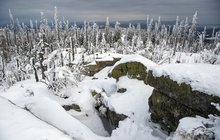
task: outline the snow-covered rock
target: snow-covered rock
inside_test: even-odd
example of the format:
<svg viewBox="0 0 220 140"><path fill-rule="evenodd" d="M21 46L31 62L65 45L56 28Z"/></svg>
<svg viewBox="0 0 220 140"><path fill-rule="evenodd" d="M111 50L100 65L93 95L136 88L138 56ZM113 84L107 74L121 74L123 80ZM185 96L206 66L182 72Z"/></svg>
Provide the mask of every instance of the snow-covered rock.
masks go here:
<svg viewBox="0 0 220 140"><path fill-rule="evenodd" d="M215 105L220 103L219 89L220 85L220 68L218 65L202 64L166 64L152 68L152 70L148 72L148 83L155 88L151 97L149 101L151 116L152 120L160 124L162 128L169 132L175 130L178 125L180 119L184 117L191 116L199 115L207 118L209 114L220 115L220 111L216 107Z"/></svg>
<svg viewBox="0 0 220 140"><path fill-rule="evenodd" d="M116 63L115 64L110 71L111 73L113 69L120 64L130 62L138 62L144 65L145 67L150 68L156 66L156 64L152 61L142 56L136 54L134 55L126 55L121 58L121 60Z"/></svg>
<svg viewBox="0 0 220 140"><path fill-rule="evenodd" d="M187 117L180 120L180 123L172 138L169 138L175 140L190 139L209 140L211 140L216 139L216 140L220 139L220 119L219 117L209 116L209 118L207 119L202 117L196 116L198 117Z"/></svg>
<svg viewBox="0 0 220 140"><path fill-rule="evenodd" d="M166 64L155 67L152 67L153 75L157 77L164 76L169 76L169 78L175 81L179 84L183 83L190 84L190 85L192 88L192 90L197 91L203 92L210 95L214 95L220 97L220 66L218 65L204 64Z"/></svg>
<svg viewBox="0 0 220 140"><path fill-rule="evenodd" d="M150 60L142 56L138 55L126 55L119 61L114 65L110 71L110 76L118 80L121 76L125 76L127 75L128 77L136 79L145 81L145 83L147 83L146 78L147 80L147 72L149 69L150 68L156 66L156 64Z"/></svg>

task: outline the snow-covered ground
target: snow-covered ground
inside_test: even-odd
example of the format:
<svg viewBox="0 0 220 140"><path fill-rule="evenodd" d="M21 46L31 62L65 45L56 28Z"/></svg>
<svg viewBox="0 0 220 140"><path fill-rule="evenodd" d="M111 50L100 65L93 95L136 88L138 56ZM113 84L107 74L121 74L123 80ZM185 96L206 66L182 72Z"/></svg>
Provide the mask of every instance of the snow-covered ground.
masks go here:
<svg viewBox="0 0 220 140"><path fill-rule="evenodd" d="M71 140L71 137L67 136L66 134L62 132L58 129L37 118L27 111L14 105L9 101L6 99L2 97L0 97L0 139L3 140L54 140Z"/></svg>
<svg viewBox="0 0 220 140"><path fill-rule="evenodd" d="M13 87L1 92L0 96L10 100L19 107L18 112L19 116L19 111L23 112L24 111L34 118L38 119L40 123L44 123L58 131L56 135L67 134L63 137L78 139L96 140L100 139L121 140L121 139L132 140L136 139L143 140L147 137L152 140L165 139L166 135L156 130L149 121L148 103L148 99L152 92L152 87L146 85L141 81L124 77L120 78L118 83L115 79L107 77L107 76L112 67L108 67L93 76L97 78L95 80L91 77L86 77L83 81L79 83L78 87L73 87L65 91L69 98L65 99L55 95L52 91L48 90L46 85L40 82L36 83L33 79L16 83ZM119 127L113 131L111 136L106 132L96 110L94 109L95 100L91 93L94 90L105 95L105 99L109 107L119 113L126 114L128 118L119 123ZM77 104L80 106L81 112L73 111L75 110L65 111L60 105L70 105L72 104ZM118 88L125 88L128 90L124 93L117 93ZM13 133L13 128L1 132L7 133L3 135L7 138L6 134L9 133ZM11 124L10 122L13 115L8 120L0 119L6 124ZM2 107L7 106L15 106L8 102L7 104L3 104ZM41 132L36 131L29 134L34 136ZM21 131L25 131L24 125L20 123L21 127ZM11 114L10 108L9 111L5 110L7 113ZM8 127L6 126L0 124L0 127ZM31 122L29 127L34 127ZM36 139L40 139L40 136L36 136ZM25 108L32 113L27 112Z"/></svg>

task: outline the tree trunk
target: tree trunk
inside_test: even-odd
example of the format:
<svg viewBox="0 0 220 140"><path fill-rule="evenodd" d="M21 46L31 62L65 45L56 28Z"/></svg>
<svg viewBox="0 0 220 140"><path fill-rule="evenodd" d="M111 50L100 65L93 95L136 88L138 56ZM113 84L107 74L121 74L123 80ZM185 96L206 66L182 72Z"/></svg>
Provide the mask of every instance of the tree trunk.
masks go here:
<svg viewBox="0 0 220 140"><path fill-rule="evenodd" d="M61 65L63 68L64 64L62 51L61 52Z"/></svg>
<svg viewBox="0 0 220 140"><path fill-rule="evenodd" d="M2 56L2 79L6 78L5 77L5 71L4 58Z"/></svg>
<svg viewBox="0 0 220 140"><path fill-rule="evenodd" d="M46 77L44 73L45 70L43 65L44 57L43 59L43 54L41 53L39 53L40 65L41 70L42 74L42 79L45 79Z"/></svg>
<svg viewBox="0 0 220 140"><path fill-rule="evenodd" d="M74 52L75 47L74 49L75 45L74 47L75 44L72 37L71 36L71 41L72 53L72 61L76 60L75 59L75 50Z"/></svg>

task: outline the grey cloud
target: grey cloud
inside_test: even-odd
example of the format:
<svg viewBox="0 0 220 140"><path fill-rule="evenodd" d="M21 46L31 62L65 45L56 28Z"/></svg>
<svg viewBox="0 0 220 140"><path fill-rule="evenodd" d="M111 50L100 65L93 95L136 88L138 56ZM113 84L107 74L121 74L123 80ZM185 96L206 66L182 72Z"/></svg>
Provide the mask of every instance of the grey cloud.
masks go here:
<svg viewBox="0 0 220 140"><path fill-rule="evenodd" d="M58 6L59 17L64 16L72 20L105 20L105 16L109 16L111 20L123 20L142 19L146 19L146 15L150 15L156 18L159 16L161 16L163 20L175 20L176 16L180 16L183 20L187 16L191 18L194 12L198 9L199 22L204 23L216 23L220 24L220 20L219 16L220 12L220 0L5 0L7 1L0 0L0 21L8 20L8 11L9 7L13 12L14 16L23 19L31 18L34 19L39 19L40 11L43 11L47 17L52 18L53 14L54 6Z"/></svg>

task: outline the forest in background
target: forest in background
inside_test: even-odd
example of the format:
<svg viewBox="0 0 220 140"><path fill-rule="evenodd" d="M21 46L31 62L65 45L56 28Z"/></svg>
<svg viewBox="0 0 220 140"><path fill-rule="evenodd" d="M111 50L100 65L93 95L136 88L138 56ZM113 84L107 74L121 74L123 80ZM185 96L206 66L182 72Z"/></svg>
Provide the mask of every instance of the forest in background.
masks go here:
<svg viewBox="0 0 220 140"><path fill-rule="evenodd" d="M198 16L196 11L192 19L188 19L182 20L177 16L175 25L163 25L159 16L157 20L155 20L147 15L146 28L141 28L140 24L135 25L131 24L126 28L122 27L120 23L116 22L113 28L110 24L108 17L106 19L105 27L100 27L96 22L90 23L85 21L81 27L76 24L70 25L67 19L58 17L57 7L54 7L54 20L50 24L43 12L39 21L32 21L31 19L29 25L24 24L14 17L14 16L9 9L9 24L5 27L0 28L0 86L7 88L15 83L30 78L33 74L37 82L41 81L45 83L54 90L57 90L59 86L65 86L68 82L65 80L60 81L58 75L54 72L58 69L67 75L73 74L74 80L69 80L69 82L75 84L82 79L82 75L84 75L84 65L89 63L96 59L96 53L105 53L112 52L122 54L139 54L159 64L166 63L170 63L170 60L178 55L182 55L182 53L189 54L192 56L196 54L200 55L202 63L219 64L218 59L220 52L220 47L219 43L220 39L220 31L213 28L212 34L207 37L206 29L206 25L202 31L197 30L198 25L197 20ZM94 56L89 60L85 60L85 56ZM180 63L180 61L176 59L176 63ZM59 69L65 66L65 69ZM64 51L66 52L64 56Z"/></svg>

